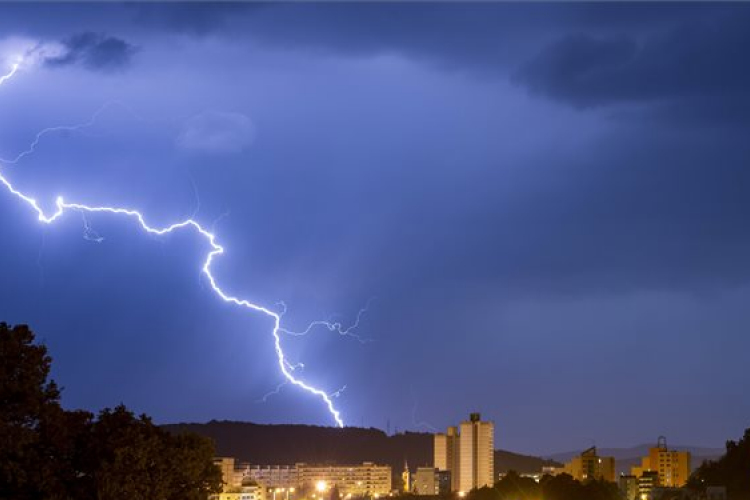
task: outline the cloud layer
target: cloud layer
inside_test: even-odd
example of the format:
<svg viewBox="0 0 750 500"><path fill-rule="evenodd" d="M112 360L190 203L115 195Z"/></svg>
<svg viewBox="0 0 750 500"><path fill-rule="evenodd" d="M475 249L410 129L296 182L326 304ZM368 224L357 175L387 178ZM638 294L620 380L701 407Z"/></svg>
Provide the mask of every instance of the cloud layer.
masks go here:
<svg viewBox="0 0 750 500"><path fill-rule="evenodd" d="M44 63L50 67L60 67L78 64L92 70L104 72L123 69L129 65L136 50L135 46L122 39L101 33L89 32L84 32L71 36L61 42L62 48L61 53L57 55L44 57Z"/></svg>
<svg viewBox="0 0 750 500"><path fill-rule="evenodd" d="M205 153L239 153L251 146L255 136L255 128L249 117L240 113L216 111L207 111L189 118L183 127L177 140L178 147L184 150Z"/></svg>
<svg viewBox="0 0 750 500"><path fill-rule="evenodd" d="M746 62L750 8L747 4L545 3L478 3L296 4L44 4L0 6L0 30L46 43L56 64L24 68L0 94L2 151L23 151L42 127L86 122L104 102L123 101L84 130L49 133L13 176L15 181L52 206L56 195L137 207L161 223L195 216L214 228L227 249L215 269L229 289L270 306L284 299L289 329L303 329L307 321L339 312L344 322L374 295L378 297L362 320L363 335L377 340L364 346L320 331L303 338L283 338L292 362L305 362L305 377L332 392L348 384L339 402L349 423L409 426L417 396L420 418L442 428L475 408L503 423L503 447L539 453L577 448L593 437L628 446L665 433L673 440L719 444L750 420L747 362L750 289L749 170L750 79ZM125 401L166 421L219 418L330 423L325 412L290 388L263 406L252 403L279 383L265 320L217 305L198 277L203 250L190 234L153 242L126 224L93 217L86 223L106 240L97 246L81 237L81 221L73 217L43 234L14 200L0 196L0 231L12 244L0 246L0 319L30 322L48 337L72 404L94 407ZM580 421L580 411L604 413L595 423ZM639 407L622 403L636 386ZM114 78L102 71L127 67ZM641 407L648 407L652 418L643 422ZM396 391L407 381L414 391Z"/></svg>

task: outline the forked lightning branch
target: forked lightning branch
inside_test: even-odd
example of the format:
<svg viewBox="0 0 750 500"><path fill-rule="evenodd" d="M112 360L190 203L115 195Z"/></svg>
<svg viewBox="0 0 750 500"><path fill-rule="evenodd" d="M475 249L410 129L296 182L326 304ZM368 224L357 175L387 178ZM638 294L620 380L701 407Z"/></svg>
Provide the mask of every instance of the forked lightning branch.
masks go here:
<svg viewBox="0 0 750 500"><path fill-rule="evenodd" d="M212 271L212 265L216 257L222 255L226 249L218 243L214 233L206 229L194 219L189 219L163 227L155 227L147 223L146 217L138 211L125 208L105 206L92 206L67 200L60 196L56 199L54 211L48 213L43 210L37 199L15 188L2 169L4 164L0 163L0 182L10 194L26 204L36 214L38 221L44 224L52 224L69 212L88 213L101 213L124 217L134 221L145 233L161 236L180 230L190 230L195 232L207 242L210 248L203 263L202 271L216 295L226 302L266 315L273 323L272 333L279 369L288 383L298 387L318 397L325 405L338 426L343 428L344 422L339 411L335 406L332 399L339 394L329 394L304 382L293 374L297 365L290 363L287 359L281 345L281 333L293 333L281 327L281 319L283 314L230 294L220 287ZM304 333L308 332L313 326L323 326L342 335L349 335L352 327L346 329L339 323L316 321ZM0 79L0 86L7 83L17 75L20 66L17 62Z"/></svg>

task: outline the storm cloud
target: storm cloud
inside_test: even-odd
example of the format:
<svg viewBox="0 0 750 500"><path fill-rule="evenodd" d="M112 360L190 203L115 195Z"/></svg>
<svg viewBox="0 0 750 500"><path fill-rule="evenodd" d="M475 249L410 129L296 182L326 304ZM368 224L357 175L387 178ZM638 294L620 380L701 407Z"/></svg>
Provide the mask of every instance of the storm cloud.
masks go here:
<svg viewBox="0 0 750 500"><path fill-rule="evenodd" d="M216 275L228 291L272 307L281 299L289 306L283 322L292 330L303 329L309 320L334 316L347 324L372 295L378 297L361 320L362 335L376 340L365 345L318 330L306 337L282 338L293 362L305 362L304 378L332 392L348 384L338 402L348 423L380 426L424 420L441 429L475 409L498 421L499 447L539 453L581 448L593 437L613 445L633 445L666 433L672 442L717 445L743 430L750 416L747 325L750 320L750 233L748 226L750 79L747 67L749 8L746 4L544 3L477 3L299 4L48 4L42 17L37 3L0 5L0 27L10 38L22 25L29 40L67 40L57 63L24 67L0 93L0 135L3 156L25 150L42 127L87 122L105 102L120 101L88 127L49 133L9 176L52 209L55 196L139 208L158 224L193 216L214 231L226 251L216 262ZM267 320L217 301L199 275L206 248L188 232L157 240L142 235L126 222L101 216L43 227L14 199L0 195L0 232L9 243L0 247L0 320L31 323L48 340L70 404L93 408L125 402L164 421L222 419L331 423L325 410L290 387L261 405L252 403L280 382ZM89 228L106 239L97 245L80 236ZM581 411L603 415L594 422L580 420ZM636 389L640 405L625 403ZM87 71L56 71L60 65Z"/></svg>
<svg viewBox="0 0 750 500"><path fill-rule="evenodd" d="M681 21L663 30L643 35L596 36L580 33L568 35L546 46L534 57L520 67L514 76L515 81L528 87L531 91L581 107L610 105L615 103L663 100L720 98L730 100L750 98L750 67L744 62L750 47L750 33L747 28L750 21L750 13L745 7L729 15L720 15Z"/></svg>
<svg viewBox="0 0 750 500"><path fill-rule="evenodd" d="M253 142L255 134L255 128L250 118L243 114L238 113L215 111L206 111L188 119L182 129L177 139L177 146L183 150L207 153L238 153L249 147Z"/></svg>
<svg viewBox="0 0 750 500"><path fill-rule="evenodd" d="M127 67L136 51L136 47L122 39L101 33L89 32L84 32L72 36L62 41L62 53L58 55L44 58L44 63L50 67L60 67L79 64L89 69L104 72L123 69Z"/></svg>

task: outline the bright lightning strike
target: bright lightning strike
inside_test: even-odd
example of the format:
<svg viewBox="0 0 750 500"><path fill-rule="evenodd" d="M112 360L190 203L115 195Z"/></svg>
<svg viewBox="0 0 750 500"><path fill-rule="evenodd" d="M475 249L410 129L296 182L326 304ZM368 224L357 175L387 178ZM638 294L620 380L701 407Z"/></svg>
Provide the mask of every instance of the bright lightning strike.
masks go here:
<svg viewBox="0 0 750 500"><path fill-rule="evenodd" d="M4 84L5 83L12 78L13 78L18 71L20 67L20 64L16 63L11 66L11 68L10 72L2 76L0 76L0 85Z"/></svg>
<svg viewBox="0 0 750 500"><path fill-rule="evenodd" d="M339 427L343 427L344 423L339 412L335 407L330 396L323 391L307 384L293 376L294 366L288 363L281 345L280 336L282 329L280 325L280 314L246 300L228 294L219 286L211 270L215 258L225 253L225 248L217 243L215 235L205 229L193 219L188 219L162 228L150 226L140 212L130 209L102 206L92 206L71 202L67 202L61 197L56 198L56 209L50 216L45 213L36 200L15 189L5 176L0 172L0 181L9 192L28 204L37 214L39 221L46 224L51 224L63 216L68 210L86 213L104 213L129 217L135 220L146 233L162 236L181 229L193 229L207 241L211 248L207 255L201 270L206 276L213 291L224 301L239 306L264 314L272 319L274 324L272 332L279 367L282 373L290 383L320 398L325 404Z"/></svg>
<svg viewBox="0 0 750 500"><path fill-rule="evenodd" d="M210 247L202 266L202 271L214 292L224 301L268 316L273 322L272 334L279 367L287 382L300 388L316 396L322 400L339 427L344 427L344 422L332 399L340 394L343 389L330 395L322 390L312 386L295 377L292 373L300 366L289 363L281 346L280 332L289 333L281 327L281 314L262 306L229 294L220 287L211 270L215 258L224 254L225 248L217 242L215 234L207 230L192 218L163 227L155 227L148 224L143 214L136 210L105 206L94 206L66 201L61 195L56 198L56 209L50 214L45 213L36 199L16 189L0 170L0 183L13 195L28 205L35 211L40 222L49 225L57 221L68 211L80 212L84 217L86 213L102 213L127 217L135 221L145 233L161 236L183 229L191 229L206 240ZM33 152L41 137L46 132L42 131L37 137L35 141L29 149L9 163L17 163L21 158ZM14 75L17 69L15 65L13 71L0 79L0 84L4 83Z"/></svg>

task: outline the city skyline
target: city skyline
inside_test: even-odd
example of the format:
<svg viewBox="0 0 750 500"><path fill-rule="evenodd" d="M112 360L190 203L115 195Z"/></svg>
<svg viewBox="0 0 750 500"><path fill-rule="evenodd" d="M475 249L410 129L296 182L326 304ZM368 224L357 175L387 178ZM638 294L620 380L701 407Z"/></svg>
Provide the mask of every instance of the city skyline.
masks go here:
<svg viewBox="0 0 750 500"><path fill-rule="evenodd" d="M750 291L747 181L750 72L739 55L750 51L750 5L662 4L197 4L7 4L0 5L0 175L0 231L6 244L0 247L0 321L29 325L50 349L66 408L98 409L123 403L164 423L218 420L359 426L431 432L457 424L471 410L496 423L495 448L537 455L644 444L663 434L679 445L719 448L750 421L748 338ZM144 215L154 229L191 219L202 230L152 238L129 220L80 207L126 207ZM75 203L53 226L38 223L30 199L48 215L64 205ZM203 263L217 240L224 252L208 273ZM248 311L221 300L230 297L259 307Z"/></svg>

